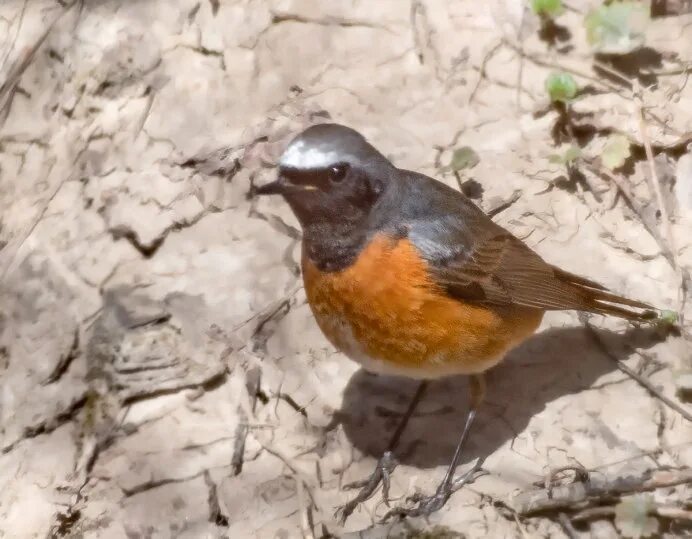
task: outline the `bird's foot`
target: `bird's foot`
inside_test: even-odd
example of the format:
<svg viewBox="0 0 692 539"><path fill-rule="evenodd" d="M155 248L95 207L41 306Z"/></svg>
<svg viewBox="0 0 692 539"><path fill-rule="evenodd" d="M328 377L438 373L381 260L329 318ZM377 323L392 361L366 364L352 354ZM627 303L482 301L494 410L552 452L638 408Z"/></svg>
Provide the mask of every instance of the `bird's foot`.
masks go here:
<svg viewBox="0 0 692 539"><path fill-rule="evenodd" d="M386 513L382 520L384 522L394 517L404 518L411 517L428 516L442 508L446 503L453 493L460 489L466 484L472 482L478 477L486 473L481 468L483 462L480 458L470 470L459 477L451 481L445 480L439 485L435 493L431 496L423 496L420 492L412 495L406 500L415 504L408 507L396 507Z"/></svg>
<svg viewBox="0 0 692 539"><path fill-rule="evenodd" d="M351 515L358 505L370 498L382 482L383 501L389 507L389 499L390 477L397 465L395 458L390 451L386 451L378 461L373 473L366 479L346 484L343 488L348 490L355 489L360 489L356 496L351 500L337 509L336 515L343 525L348 517Z"/></svg>
<svg viewBox="0 0 692 539"><path fill-rule="evenodd" d="M423 496L420 492L406 498L410 502L414 502L413 506L406 507L402 506L396 507L387 512L383 518L383 522L388 520L393 517L403 518L408 517L428 516L442 508L453 492L450 484L446 483L441 483L433 496Z"/></svg>

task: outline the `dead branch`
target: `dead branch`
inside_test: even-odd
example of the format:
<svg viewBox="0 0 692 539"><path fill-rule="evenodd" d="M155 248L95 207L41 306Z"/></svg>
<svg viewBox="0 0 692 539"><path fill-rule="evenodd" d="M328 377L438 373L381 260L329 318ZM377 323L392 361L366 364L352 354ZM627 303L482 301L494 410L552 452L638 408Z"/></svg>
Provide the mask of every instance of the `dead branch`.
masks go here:
<svg viewBox="0 0 692 539"><path fill-rule="evenodd" d="M0 64L0 71L4 69L6 63L10 55L14 49L16 45L17 39L22 28L28 5L28 0L24 0L23 5L19 14L18 21L16 26L16 30L11 43L9 44ZM8 34L10 28L15 24L13 19L8 28Z"/></svg>
<svg viewBox="0 0 692 539"><path fill-rule="evenodd" d="M426 64L431 58L437 79L440 79L440 61L439 54L434 45L432 38L434 31L431 26L426 7L420 0L415 0L411 2L410 11L410 24L413 37L414 47L417 53L418 59L421 65Z"/></svg>
<svg viewBox="0 0 692 539"><path fill-rule="evenodd" d="M562 512L558 514L558 521L566 535L567 535L569 539L578 539L579 535L566 513Z"/></svg>
<svg viewBox="0 0 692 539"><path fill-rule="evenodd" d="M639 130L643 142L651 176L650 181L655 194L671 257L671 263L678 277L680 283L679 288L678 312L680 317L684 316L684 310L689 287L690 275L680 264L671 222L663 196L659 177L657 172L650 140L648 135L644 107L642 100L638 92L636 92L639 126Z"/></svg>
<svg viewBox="0 0 692 539"><path fill-rule="evenodd" d="M72 5L65 9L61 10L45 28L32 45L26 47L19 57L10 65L5 80L0 83L0 125L4 124L4 122L9 114L12 101L21 78L24 73L31 63L36 54L52 30L61 18L68 12Z"/></svg>
<svg viewBox="0 0 692 539"><path fill-rule="evenodd" d="M49 375L41 383L41 385L45 385L54 383L61 379L61 377L65 374L72 363L79 355L79 329L75 327L73 340L69 350L61 356Z"/></svg>
<svg viewBox="0 0 692 539"><path fill-rule="evenodd" d="M272 16L270 26L290 22L304 24L312 24L320 26L335 26L347 28L356 28L360 27L365 28L383 30L391 34L396 34L396 32L384 25L376 23L363 19L350 19L337 16L309 17L298 14L283 12L271 12Z"/></svg>
<svg viewBox="0 0 692 539"><path fill-rule="evenodd" d="M203 475L205 483L208 489L208 497L207 501L209 508L209 521L217 526L228 527L229 523L228 516L224 514L220 505L218 494L218 487L211 477L209 470L205 470Z"/></svg>
<svg viewBox="0 0 692 539"><path fill-rule="evenodd" d="M647 379L635 371L630 368L622 361L612 354L599 335L593 328L586 319L582 320L589 336L592 340L604 354L616 363L619 369L636 381L652 395L667 406L680 414L688 421L692 422L692 414L678 403L666 396Z"/></svg>
<svg viewBox="0 0 692 539"><path fill-rule="evenodd" d="M302 534L304 539L314 539L314 535L311 523L311 511L312 505L306 504L305 493L306 486L302 479L295 477L294 478L296 485L298 503L300 514L300 525Z"/></svg>
<svg viewBox="0 0 692 539"><path fill-rule="evenodd" d="M615 507L611 506L601 506L588 508L571 515L571 522L581 522L614 517L615 511ZM652 508L651 513L653 515L668 519L680 521L692 522L692 511L688 511L676 506L662 505L658 505Z"/></svg>
<svg viewBox="0 0 692 539"><path fill-rule="evenodd" d="M517 86L515 98L517 109L521 110L521 90L523 82L524 59L524 53L522 43L522 35L526 17L526 10L523 8L520 23L517 33L518 48L522 51L519 55L519 64L517 72L517 77L516 86Z"/></svg>
<svg viewBox="0 0 692 539"><path fill-rule="evenodd" d="M248 416L243 406L239 405L237 409L239 418L238 425L236 429L233 453L231 461L232 473L237 476L241 473L244 461L244 456L246 440L249 432ZM248 393L250 404L250 412L254 414L260 387L261 375L261 369L258 367L254 367L246 372L246 389Z"/></svg>
<svg viewBox="0 0 692 539"><path fill-rule="evenodd" d="M665 258L673 265L673 255L667 243L659 231L653 215L648 214L636 198L627 182L621 177L612 173L592 160L581 159L581 161L589 170L616 185L619 191L623 196L627 204L656 242Z"/></svg>
<svg viewBox="0 0 692 539"><path fill-rule="evenodd" d="M501 40L492 47L485 55L478 70L479 72L479 77L468 99L468 104L472 103L474 99L482 81L487 77L486 68L487 64L503 45L504 41Z"/></svg>
<svg viewBox="0 0 692 539"><path fill-rule="evenodd" d="M511 49L519 56L528 60L538 66L567 72L575 76L592 82L604 89L628 101L631 101L631 90L626 92L619 86L604 79L566 65L545 60L537 56L525 52L518 46L505 39L501 42ZM683 136L683 134L671 126L666 121L650 111L647 113L649 117L665 129L679 136ZM605 65L599 62L593 63L609 73L631 86L631 80L610 66Z"/></svg>
<svg viewBox="0 0 692 539"><path fill-rule="evenodd" d="M251 337L253 352L266 351L267 342L273 334L275 330L275 326L288 314L295 303L295 296L302 286L298 284L281 299L275 302L256 316L257 321Z"/></svg>
<svg viewBox="0 0 692 539"><path fill-rule="evenodd" d="M656 506L654 509L654 513L658 516L665 518L677 520L683 520L688 522L692 522L692 511L687 510L674 506Z"/></svg>
<svg viewBox="0 0 692 539"><path fill-rule="evenodd" d="M521 198L522 190L514 190L512 194L506 199L501 199L498 201L494 201L486 211L486 214L491 218L496 216L502 212L510 207Z"/></svg>
<svg viewBox="0 0 692 539"><path fill-rule="evenodd" d="M580 482L554 487L550 490L544 488L520 493L508 503L520 516L527 516L545 513L581 510L586 509L595 504L616 500L625 495L650 491L662 488L692 483L692 469L686 468L678 470L651 470L640 476L632 476L617 478L609 480L599 475L591 475L589 482Z"/></svg>
<svg viewBox="0 0 692 539"><path fill-rule="evenodd" d="M261 447L269 454L279 459L290 471L296 481L301 481L303 484L310 500L310 505L315 506L316 504L310 483L310 478L307 473L300 469L292 462L292 458L288 456L281 450L265 441L259 436L257 440Z"/></svg>
<svg viewBox="0 0 692 539"><path fill-rule="evenodd" d="M607 81L590 74L574 68L542 59L535 55L526 52L516 45L505 39L501 42L511 49L521 58L528 60L535 65L546 68L558 70L570 73L575 76L588 80L617 94L622 96L622 92L619 87Z"/></svg>

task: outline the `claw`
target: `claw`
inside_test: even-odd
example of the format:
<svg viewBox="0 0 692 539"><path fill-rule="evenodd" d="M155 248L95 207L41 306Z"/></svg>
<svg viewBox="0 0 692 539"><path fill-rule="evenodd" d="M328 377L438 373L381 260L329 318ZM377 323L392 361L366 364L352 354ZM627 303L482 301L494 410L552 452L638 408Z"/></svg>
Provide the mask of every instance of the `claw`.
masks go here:
<svg viewBox="0 0 692 539"><path fill-rule="evenodd" d="M406 498L406 501L410 503L418 503L424 499L425 497L422 492L418 491L410 495Z"/></svg>
<svg viewBox="0 0 692 539"><path fill-rule="evenodd" d="M336 510L335 516L343 525L359 504L369 499L378 487L381 482L383 486L383 498L386 505L389 506L389 500L390 478L392 473L396 467L397 463L390 451L386 451L379 460L372 474L366 479L352 482L342 487L345 489L354 489L359 488L360 490L354 498Z"/></svg>
<svg viewBox="0 0 692 539"><path fill-rule="evenodd" d="M391 475L397 464L391 452L385 452L381 460L382 466L381 465L382 481L382 494L383 500L386 506L389 507L389 494L391 482Z"/></svg>
<svg viewBox="0 0 692 539"><path fill-rule="evenodd" d="M387 512L381 520L383 523L393 517L403 518L408 517L428 516L442 508L454 492L458 490L466 484L472 482L479 476L478 471L482 472L481 475L485 474L481 468L483 460L479 459L471 469L458 478L452 481L443 481L438 487L434 495L425 497L420 493L415 493L407 498L406 500L415 504L411 507L396 507Z"/></svg>
<svg viewBox="0 0 692 539"><path fill-rule="evenodd" d="M386 513L382 520L383 523L395 516L400 518L409 517L428 516L443 507L453 492L450 486L442 483L435 494L429 497L419 496L414 507L397 507Z"/></svg>
<svg viewBox="0 0 692 539"><path fill-rule="evenodd" d="M419 385L401 421L394 432L388 445L388 449L378 462L376 468L369 478L348 484L343 488L360 488L358 494L350 501L336 510L335 516L340 520L343 525L348 517L361 502L365 501L371 497L381 482L382 486L383 502L389 507L390 477L396 467L397 463L393 456L392 452L397 445L403 431L424 393L427 386L427 381L423 380Z"/></svg>
<svg viewBox="0 0 692 539"><path fill-rule="evenodd" d="M482 468L485 458L479 458L471 469L454 480L452 482L451 486L452 492L455 492L463 487L466 483L471 483L481 476L489 474L488 472Z"/></svg>

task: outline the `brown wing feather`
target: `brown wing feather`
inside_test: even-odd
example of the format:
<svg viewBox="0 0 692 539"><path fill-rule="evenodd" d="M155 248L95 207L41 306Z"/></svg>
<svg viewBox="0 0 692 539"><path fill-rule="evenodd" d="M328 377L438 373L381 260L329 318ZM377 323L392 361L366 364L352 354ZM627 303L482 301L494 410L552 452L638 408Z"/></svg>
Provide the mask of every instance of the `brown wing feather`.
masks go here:
<svg viewBox="0 0 692 539"><path fill-rule="evenodd" d="M624 306L640 309L652 309L648 304L610 293L600 284L557 268L549 264L522 242L510 234L506 233L480 239L469 254L454 260L449 260L436 271L439 282L460 299L473 300L496 304L515 304L547 310L576 310L613 315L633 320L649 319L653 314L649 311L641 312L625 308Z"/></svg>

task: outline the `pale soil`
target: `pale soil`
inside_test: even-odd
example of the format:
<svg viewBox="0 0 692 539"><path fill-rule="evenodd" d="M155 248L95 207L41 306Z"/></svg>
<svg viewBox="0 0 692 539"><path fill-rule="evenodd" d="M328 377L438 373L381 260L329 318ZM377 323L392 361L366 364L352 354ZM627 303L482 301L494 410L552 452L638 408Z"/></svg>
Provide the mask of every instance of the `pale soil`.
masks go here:
<svg viewBox="0 0 692 539"><path fill-rule="evenodd" d="M300 286L297 224L281 200L248 201L249 186L272 178L271 164L295 130L327 116L360 130L396 163L457 185L455 175L441 171L453 148L469 145L481 156L478 166L460 175L483 186L482 207L489 209L518 192L519 198L495 218L551 262L604 283L616 291L671 310L680 308L679 278L656 242L611 185L587 172L587 179L603 192L600 203L582 186L569 185L564 166L550 163L556 112L545 111L545 64L560 64L594 77L577 81L594 89L575 104L581 122L597 129L586 151L596 156L612 128L642 141L631 91L594 74L579 13L568 11L559 21L572 29L574 49L561 55L537 37L537 22L515 1L285 1L175 0L89 1L68 10L51 0L6 0L0 7L0 82L25 58L29 62L11 99L2 91L0 139L0 241L0 367L0 537L82 536L87 537L317 537L365 530L387 511L377 494L340 527L333 510L352 496L340 486L368 474L414 389L414 382L370 377L330 347L314 324ZM616 477L668 465L692 465L690 424L626 376L594 343L574 312L548 314L540 332L489 374L489 395L473 433L463 467L485 454L488 474L453 496L445 508L418 527L443 525L471 537L564 537L562 528L550 519L509 519L494 504L542 481L549 469L573 463ZM661 75L657 89L643 93L644 102L666 127L651 121L647 131L654 144L678 148L659 158L681 267L692 268L692 167L679 140L692 129L692 84L687 73ZM436 383L404 436L392 485L393 497L434 489L452 452L467 405L464 379ZM689 349L679 336L655 343L619 320L592 317L591 324L605 331L607 349L677 402L674 373L689 366ZM654 70L675 69L671 54L692 61L692 15L653 20L647 40L664 57ZM655 220L656 200L649 189L647 162L640 151L623 176ZM248 427L241 471L231 463L245 423ZM658 492L659 498L683 499L690 490ZM357 537L386 537L390 528L377 527ZM527 56L522 62L513 47L519 33ZM614 527L601 521L599 536L614 537ZM36 54L26 55L53 23ZM584 13L588 3L576 1L571 6Z"/></svg>

